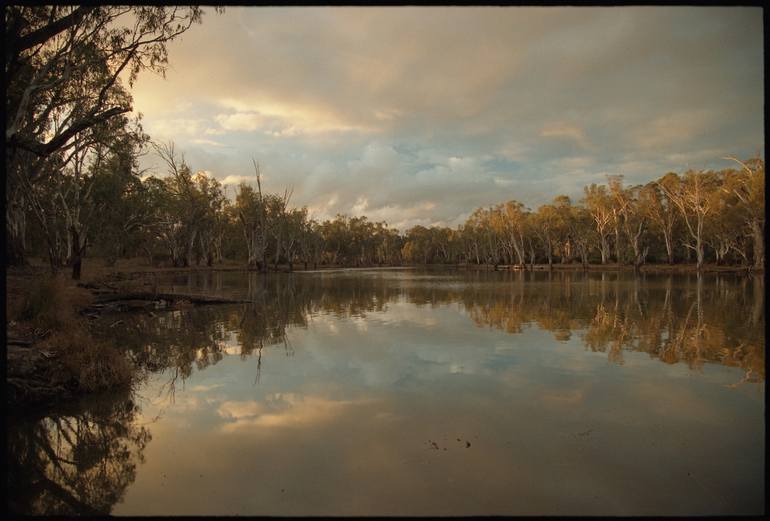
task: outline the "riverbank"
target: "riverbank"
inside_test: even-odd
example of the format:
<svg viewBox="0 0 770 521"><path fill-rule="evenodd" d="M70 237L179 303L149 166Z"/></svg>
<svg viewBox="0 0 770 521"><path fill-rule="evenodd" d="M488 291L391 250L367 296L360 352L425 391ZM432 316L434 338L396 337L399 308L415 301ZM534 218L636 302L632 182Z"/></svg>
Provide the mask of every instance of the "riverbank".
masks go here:
<svg viewBox="0 0 770 521"><path fill-rule="evenodd" d="M238 261L226 260L213 266L197 265L186 267L162 266L152 266L142 257L117 260L113 265L108 265L103 259L95 258L84 259L81 283L129 285L138 279L149 280L145 277L153 275L204 272L227 272L258 271ZM397 269L410 268L433 269L456 269L490 271L634 271L634 266L627 264L589 264L585 266L579 263L564 264L560 263L527 265L524 270L519 265L463 264L413 264L357 266L322 264L314 266L310 263L306 269L303 263L295 263L290 271L289 264L270 265L267 273L309 272L364 269ZM649 263L639 267L640 273L694 273L698 271L695 263L681 264L667 264ZM701 273L726 272L763 274L764 270L745 265L720 265L708 263L702 267ZM30 266L24 269L33 270L40 274L45 274L50 272L44 259L31 259Z"/></svg>
<svg viewBox="0 0 770 521"><path fill-rule="evenodd" d="M555 263L550 266L546 264L527 265L524 269L517 265L477 265L473 264L467 265L456 265L459 269L493 271L580 271L621 271L634 272L634 266L626 264L589 264L585 266L581 264L567 264ZM639 272L644 273L698 273L697 264L646 264L639 267ZM728 272L735 273L763 273L763 269L757 269L747 266L706 264L701 269L702 273Z"/></svg>
<svg viewBox="0 0 770 521"><path fill-rule="evenodd" d="M240 303L248 301L209 296L159 292L147 287L149 283L116 271L91 277L85 282L72 281L63 273L53 275L46 269L35 265L22 268L9 268L6 272L6 404L12 409L47 406L83 395L130 387L136 383L139 372L110 338L109 330L116 322L110 315L117 312L140 312L151 313L155 310L181 308L197 305Z"/></svg>

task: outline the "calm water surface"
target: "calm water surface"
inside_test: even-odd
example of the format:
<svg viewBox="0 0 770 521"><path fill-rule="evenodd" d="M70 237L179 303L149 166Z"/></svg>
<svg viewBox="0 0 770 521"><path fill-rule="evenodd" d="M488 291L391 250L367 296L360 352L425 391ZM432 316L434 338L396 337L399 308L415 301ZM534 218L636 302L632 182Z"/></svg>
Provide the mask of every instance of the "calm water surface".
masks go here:
<svg viewBox="0 0 770 521"><path fill-rule="evenodd" d="M14 509L30 513L197 514L289 515L607 514L611 515L763 513L764 503L765 312L763 279L728 275L635 276L629 273L478 273L409 270L354 270L267 276L229 271L158 279L166 289L243 297L255 302L127 315L111 330L147 375L136 392L89 399L51 413L8 420L9 501Z"/></svg>

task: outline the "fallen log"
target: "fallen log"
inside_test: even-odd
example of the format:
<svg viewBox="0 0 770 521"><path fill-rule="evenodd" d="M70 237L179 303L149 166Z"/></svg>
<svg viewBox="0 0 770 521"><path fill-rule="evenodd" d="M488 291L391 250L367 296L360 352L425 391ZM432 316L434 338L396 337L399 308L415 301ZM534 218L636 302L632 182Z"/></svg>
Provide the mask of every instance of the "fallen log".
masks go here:
<svg viewBox="0 0 770 521"><path fill-rule="evenodd" d="M9 345L15 345L23 347L27 347L32 345L33 343L34 345L34 340L29 339L25 339L15 338L8 337L7 340L6 344Z"/></svg>

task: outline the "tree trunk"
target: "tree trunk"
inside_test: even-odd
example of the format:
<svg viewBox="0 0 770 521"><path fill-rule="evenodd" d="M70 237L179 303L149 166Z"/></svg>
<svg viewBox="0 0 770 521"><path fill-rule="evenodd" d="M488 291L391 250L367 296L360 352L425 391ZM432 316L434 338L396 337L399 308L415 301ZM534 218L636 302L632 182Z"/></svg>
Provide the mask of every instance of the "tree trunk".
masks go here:
<svg viewBox="0 0 770 521"><path fill-rule="evenodd" d="M764 266L764 226L754 219L751 223L751 229L753 241L754 255L754 267L761 270Z"/></svg>
<svg viewBox="0 0 770 521"><path fill-rule="evenodd" d="M667 255L667 261L669 265L674 265L673 251L673 247L672 240L669 234L664 233L664 238L666 247Z"/></svg>
<svg viewBox="0 0 770 521"><path fill-rule="evenodd" d="M7 223L6 231L7 235L7 247L6 249L7 261L9 265L21 266L26 264L26 217L23 208L9 205L6 215Z"/></svg>
<svg viewBox="0 0 770 521"><path fill-rule="evenodd" d="M608 261L608 255L609 247L606 235L601 235L601 262L604 266Z"/></svg>
<svg viewBox="0 0 770 521"><path fill-rule="evenodd" d="M154 261L152 251L150 248L146 247L143 248L148 258L149 265L151 268L154 264Z"/></svg>
<svg viewBox="0 0 770 521"><path fill-rule="evenodd" d="M70 229L71 234L72 254L72 279L76 280L80 280L81 276L82 258L82 252L84 248L80 246L80 238L79 233L73 225Z"/></svg>
<svg viewBox="0 0 770 521"><path fill-rule="evenodd" d="M704 249L700 235L696 241L696 267L699 272L702 270L704 262Z"/></svg>
<svg viewBox="0 0 770 521"><path fill-rule="evenodd" d="M184 260L184 266L187 267L191 265L192 261L195 239L197 235L197 230L193 230L188 242Z"/></svg>

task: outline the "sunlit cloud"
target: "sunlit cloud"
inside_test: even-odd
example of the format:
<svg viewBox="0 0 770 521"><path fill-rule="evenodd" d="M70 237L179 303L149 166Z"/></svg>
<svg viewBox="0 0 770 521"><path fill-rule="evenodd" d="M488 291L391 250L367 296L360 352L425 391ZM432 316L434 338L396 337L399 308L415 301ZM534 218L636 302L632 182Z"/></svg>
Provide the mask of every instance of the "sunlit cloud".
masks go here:
<svg viewBox="0 0 770 521"><path fill-rule="evenodd" d="M249 176L245 175L228 175L220 181L223 185L238 185L242 183L256 183L256 176L254 175Z"/></svg>
<svg viewBox="0 0 770 521"><path fill-rule="evenodd" d="M565 138L573 140L582 147L587 147L589 143L583 129L578 127L563 123L558 123L558 124L546 126L540 132L540 137L553 138Z"/></svg>
<svg viewBox="0 0 770 521"><path fill-rule="evenodd" d="M283 103L269 100L245 101L226 98L219 101L219 105L236 112L219 114L215 118L223 129L233 131L253 131L259 129L265 130L270 134L277 137L292 136L303 134L319 134L333 132L370 132L376 129L344 122L340 117L329 111L322 108L304 105Z"/></svg>
<svg viewBox="0 0 770 521"><path fill-rule="evenodd" d="M228 146L219 142L207 139L199 138L197 138L192 140L192 142L197 144L204 145L219 147L221 147Z"/></svg>

